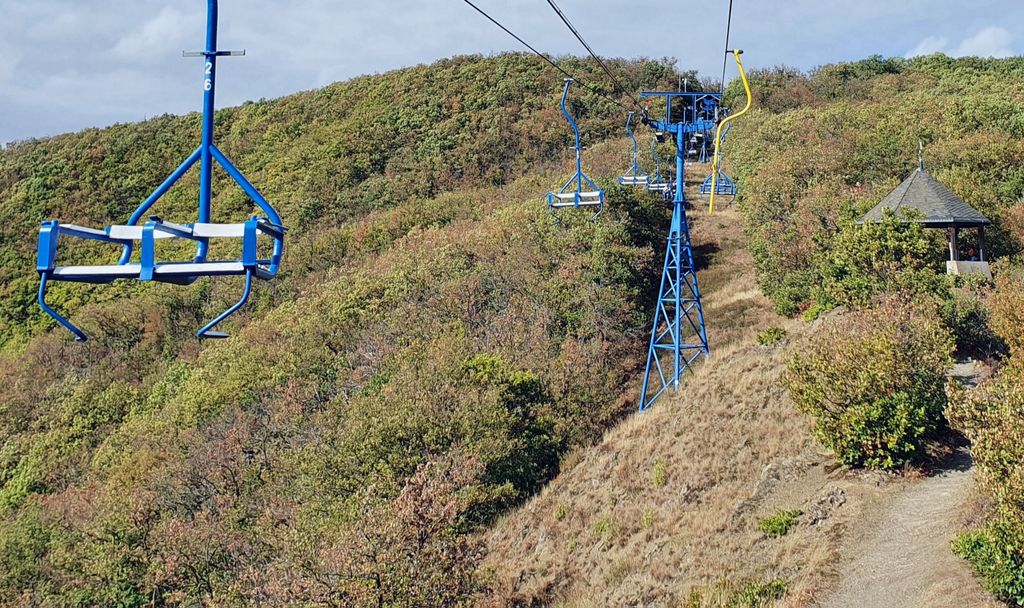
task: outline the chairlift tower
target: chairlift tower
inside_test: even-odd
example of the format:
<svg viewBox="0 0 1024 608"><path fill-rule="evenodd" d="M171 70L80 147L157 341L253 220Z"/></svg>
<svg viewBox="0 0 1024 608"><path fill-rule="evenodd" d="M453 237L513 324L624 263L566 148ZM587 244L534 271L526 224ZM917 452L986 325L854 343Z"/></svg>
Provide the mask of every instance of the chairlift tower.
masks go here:
<svg viewBox="0 0 1024 608"><path fill-rule="evenodd" d="M711 133L716 127L722 94L701 92L643 92L641 98L663 98L666 108L664 120L655 120L645 117L645 123L660 132L674 135L676 143L676 181L674 190L672 223L667 241L667 247L640 400L640 411L645 411L668 390L678 390L681 376L702 357L710 355L693 248L686 211L685 188L685 169L688 143L693 135Z"/></svg>

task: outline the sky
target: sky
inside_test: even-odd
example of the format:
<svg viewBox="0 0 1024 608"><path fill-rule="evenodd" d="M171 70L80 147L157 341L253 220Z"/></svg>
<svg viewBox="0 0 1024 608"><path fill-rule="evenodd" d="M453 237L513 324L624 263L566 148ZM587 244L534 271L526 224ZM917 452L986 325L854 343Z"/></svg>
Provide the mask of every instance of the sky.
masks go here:
<svg viewBox="0 0 1024 608"><path fill-rule="evenodd" d="M0 0L0 143L199 110L202 92L202 60L181 58L182 50L200 50L204 41L206 1L199 0ZM517 43L459 0L220 0L220 47L225 50L247 50L247 57L222 59L218 68L218 106L236 105L247 100L278 97L360 75L376 73L459 54L521 50ZM899 57L935 53L1004 57L1024 53L1024 1L1008 0L735 0L732 45L745 49L748 67L787 65L807 69L830 62L859 59L874 54ZM728 0L557 0L561 7L599 55L614 57L676 57L682 69L698 69L704 76L720 77ZM543 0L474 0L479 6L540 50L557 55L586 53Z"/></svg>

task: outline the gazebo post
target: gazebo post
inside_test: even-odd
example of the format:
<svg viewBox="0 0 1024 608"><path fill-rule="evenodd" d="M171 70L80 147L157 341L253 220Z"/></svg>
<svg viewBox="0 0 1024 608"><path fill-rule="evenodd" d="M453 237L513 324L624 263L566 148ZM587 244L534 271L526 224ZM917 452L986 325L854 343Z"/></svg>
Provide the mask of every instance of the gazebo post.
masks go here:
<svg viewBox="0 0 1024 608"><path fill-rule="evenodd" d="M950 260L954 262L959 261L959 248L958 235L959 229L956 225L949 227L950 243Z"/></svg>
<svg viewBox="0 0 1024 608"><path fill-rule="evenodd" d="M984 226L979 226L979 260L983 262L985 261L985 240L986 230Z"/></svg>

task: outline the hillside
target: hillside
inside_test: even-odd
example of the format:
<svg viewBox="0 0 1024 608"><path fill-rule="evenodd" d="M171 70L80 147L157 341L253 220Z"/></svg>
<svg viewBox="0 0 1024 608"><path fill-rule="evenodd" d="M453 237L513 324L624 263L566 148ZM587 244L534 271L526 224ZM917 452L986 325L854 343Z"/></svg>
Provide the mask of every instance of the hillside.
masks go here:
<svg viewBox="0 0 1024 608"><path fill-rule="evenodd" d="M0 207L4 224L0 377L7 387L0 399L0 603L27 605L183 605L283 601L344 604L470 596L479 585L473 572L478 553L465 534L532 493L556 471L562 453L594 439L626 410L642 346L655 240L668 218L656 199L614 189L615 209L599 224L574 216L555 226L540 197L563 179L571 134L557 108L562 82L531 58L510 54L492 58L466 57L354 81L279 100L254 103L218 113L221 146L280 209L291 230L283 280L257 290L256 301L230 328L233 339L215 344L191 338L200 321L236 297L237 283L207 280L189 288L125 283L113 287L57 286L52 300L96 338L82 345L52 330L35 308L32 254L38 222L52 216L90 226L120 219L195 144L198 116L170 117L15 145L0 155ZM618 109L594 94L583 94L573 102L582 119L596 175L612 175L625 160L620 131ZM182 222L193 216L194 174L153 211ZM677 81L670 65L639 61L618 66L649 88ZM251 213L239 192L217 188L214 209L226 221ZM575 70L596 82L596 66L568 60ZM83 261L98 255L85 247L71 253Z"/></svg>
<svg viewBox="0 0 1024 608"><path fill-rule="evenodd" d="M756 287L750 254L743 247L743 218L735 207L709 218L703 209L693 213L695 246L712 253L700 276L706 295L708 324L714 328L712 360L687 379L681 394L668 396L655 410L618 425L596 445L568 455L559 476L525 506L498 522L485 537L489 551L485 564L497 581L495 606L638 606L677 607L839 606L988 607L998 606L948 548L970 507L971 473L956 470L949 486L943 470L906 479L887 473L865 473L836 466L829 454L816 443L806 418L797 411L779 380L795 347L815 334L818 325L780 318ZM760 521L780 510L800 510L799 523L783 538L771 538L757 528ZM759 345L757 337L770 327L784 327L787 338L772 346Z"/></svg>
<svg viewBox="0 0 1024 608"><path fill-rule="evenodd" d="M238 296L233 281L203 281L186 288L164 285L54 286L52 301L96 339L76 345L37 310L32 262L39 222L52 216L90 226L118 222L192 150L199 135L199 116L173 116L13 145L0 153L0 384L0 564L0 606L687 606L812 606L859 584L843 572L864 572L863 545L884 552L887 522L959 483L922 537L929 551L948 545L945 537L993 520L1018 525L1012 500L993 507L967 491L976 473L942 476L931 461L884 473L839 466L782 385L789 361L829 323L899 290L932 300L962 352L983 357L997 379L1017 344L1012 314L1020 281L1001 279L991 323L974 290L936 279L943 245L939 236L908 253L887 242L862 254L852 219L876 203L915 165L919 138L934 175L995 220L990 254L1007 258L1022 252L1024 183L1024 60L873 59L800 73L783 68L755 73L756 110L732 132L727 167L742 185L738 204L711 218L695 203L692 216L713 356L649 414L633 416L669 216L659 198L613 185L627 161L621 108L578 86L573 103L584 133L588 171L609 191L609 211L596 223L583 213L552 222L540 197L566 177L572 136L557 107L562 79L538 59L514 55L460 57L218 112L219 145L279 209L290 230L283 275L226 326L231 340L199 343L194 329ZM638 90L672 88L681 76L669 61L617 60L611 66ZM971 428L986 398L1021 392L1010 380L957 402L962 428L998 453L998 424ZM936 561L959 585L941 596L956 607L990 603L964 560ZM192 221L198 176L190 175L153 211L170 220ZM227 222L253 212L241 192L216 187L213 213ZM978 476L987 495L1016 474L982 451ZM791 533L773 539L757 527L780 509L803 511ZM566 57L561 63L587 82L604 82L598 65ZM95 249L69 250L75 261L101 260ZM784 329L785 340L757 342L771 327ZM994 553L979 535L976 554ZM871 255L902 267L874 267Z"/></svg>
<svg viewBox="0 0 1024 608"><path fill-rule="evenodd" d="M497 604L579 607L596 605L707 606L998 606L950 547L957 536L986 517L972 471L960 461L924 464L904 476L837 467L832 456L814 441L811 423L791 402L780 380L794 351L815 340L819 323L779 318L771 311L813 319L839 305L858 306L889 290L916 288L921 296L944 298L943 311L964 356L982 355L989 336L972 291L933 280L946 252L941 234L928 239L919 275L911 254L857 240L853 221L880 201L917 165L917 141L925 141L925 163L945 184L996 221L989 255L1006 258L1022 252L1022 190L1024 60L957 60L936 56L908 61L878 59L824 67L808 75L782 68L753 73L756 110L733 130L729 165L742 184L738 208L709 219L698 209L693 215L696 246L716 252L701 277L714 352L710 362L689 378L681 394L608 432L599 445L569 456L560 476L522 509L500 521L486 537L490 553L486 561L504 594ZM757 529L761 520L781 510L802 511L794 530L778 540ZM1003 466L990 484L1018 478L1023 464L1005 448L990 455ZM787 339L771 348L758 345L759 335L771 326L785 327ZM1003 589L1014 589L1012 545L1004 556ZM985 434L999 433L996 422L986 422ZM1019 396L1020 382L1002 389ZM1008 291L1005 297L1018 303L1019 292ZM852 244L865 246L861 252L844 249ZM734 83L726 98L739 95Z"/></svg>

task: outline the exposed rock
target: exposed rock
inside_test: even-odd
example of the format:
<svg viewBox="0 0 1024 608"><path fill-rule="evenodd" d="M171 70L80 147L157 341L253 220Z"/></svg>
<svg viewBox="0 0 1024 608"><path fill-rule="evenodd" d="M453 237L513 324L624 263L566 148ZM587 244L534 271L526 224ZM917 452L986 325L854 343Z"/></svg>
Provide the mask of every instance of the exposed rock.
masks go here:
<svg viewBox="0 0 1024 608"><path fill-rule="evenodd" d="M817 499L814 503L806 512L808 525L814 526L828 519L835 510L846 502L845 492L840 488L833 486Z"/></svg>

